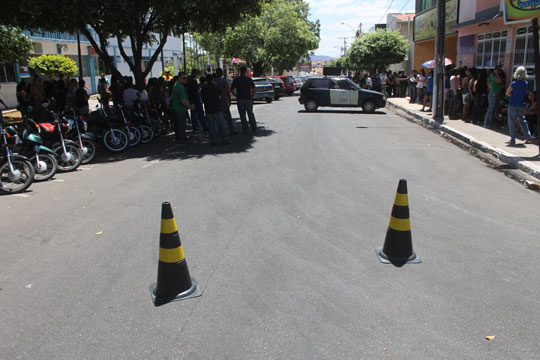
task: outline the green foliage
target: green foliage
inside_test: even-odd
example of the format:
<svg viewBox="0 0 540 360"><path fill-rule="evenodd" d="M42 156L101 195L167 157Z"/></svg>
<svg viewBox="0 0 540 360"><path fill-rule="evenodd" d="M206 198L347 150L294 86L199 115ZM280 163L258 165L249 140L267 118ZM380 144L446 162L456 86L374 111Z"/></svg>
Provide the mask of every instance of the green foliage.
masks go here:
<svg viewBox="0 0 540 360"><path fill-rule="evenodd" d="M28 60L28 66L33 69L40 75L46 76L52 79L58 78L62 75L67 76L74 76L78 73L78 68L75 62L71 58L58 54L56 55L42 55L38 57L33 57Z"/></svg>
<svg viewBox="0 0 540 360"><path fill-rule="evenodd" d="M244 16L237 26L227 28L224 34L216 34L216 47L220 56L243 58L253 70L256 76L260 75L272 66L279 71L295 67L300 59L308 56L309 50L318 48L320 27L319 22L312 22L308 20L309 10L309 5L302 0L272 0L261 3L261 11L259 16ZM213 53L213 40L209 34L202 34L201 44L209 51Z"/></svg>
<svg viewBox="0 0 540 360"><path fill-rule="evenodd" d="M143 88L145 79L159 55L170 34L197 30L218 31L229 25L233 25L240 19L241 13L257 14L260 6L258 0L230 0L226 1L204 0L193 1L189 0L119 0L112 1L94 0L57 0L53 1L33 0L26 0L23 5L9 0L0 13L0 23L18 25L25 28L41 28L46 30L75 32L79 31L87 37L99 56L115 75L121 75L115 67L113 58L106 53L110 38L116 38L121 56L129 66L135 78L137 86ZM142 71L143 48L150 43L155 49L150 57L148 66ZM125 39L129 43L133 53L128 55L123 46Z"/></svg>
<svg viewBox="0 0 540 360"><path fill-rule="evenodd" d="M402 62L405 58L409 47L407 40L396 32L379 29L375 32L362 34L356 38L347 53L345 61L348 66L357 70L364 70L373 71L377 69L387 68L389 65Z"/></svg>
<svg viewBox="0 0 540 360"><path fill-rule="evenodd" d="M0 25L0 64L5 63L16 63L24 59L32 46L32 41L26 36L22 34L19 28Z"/></svg>

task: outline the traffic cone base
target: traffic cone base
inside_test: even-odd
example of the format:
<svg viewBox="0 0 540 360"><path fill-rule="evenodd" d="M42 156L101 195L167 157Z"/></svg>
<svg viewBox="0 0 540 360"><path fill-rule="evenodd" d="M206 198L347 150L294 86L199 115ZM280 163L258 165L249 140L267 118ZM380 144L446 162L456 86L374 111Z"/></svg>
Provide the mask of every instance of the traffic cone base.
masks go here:
<svg viewBox="0 0 540 360"><path fill-rule="evenodd" d="M376 248L375 251L380 261L387 264L391 263L398 266L408 263L421 263L422 261L413 251L408 201L407 186L406 180L401 179L399 183L384 243L384 246Z"/></svg>
<svg viewBox="0 0 540 360"><path fill-rule="evenodd" d="M198 297L202 295L202 291L199 286L197 282L194 278L191 278L192 285L189 289L174 296L170 295L156 295L156 283L150 284L150 289L152 300L155 306L159 306L170 302L183 300Z"/></svg>
<svg viewBox="0 0 540 360"><path fill-rule="evenodd" d="M385 254L382 247L376 247L375 251L381 263L390 264L390 263L397 264L401 263L403 264L408 263L413 264L422 263L422 261L414 252L410 257L406 258L402 258L390 257Z"/></svg>

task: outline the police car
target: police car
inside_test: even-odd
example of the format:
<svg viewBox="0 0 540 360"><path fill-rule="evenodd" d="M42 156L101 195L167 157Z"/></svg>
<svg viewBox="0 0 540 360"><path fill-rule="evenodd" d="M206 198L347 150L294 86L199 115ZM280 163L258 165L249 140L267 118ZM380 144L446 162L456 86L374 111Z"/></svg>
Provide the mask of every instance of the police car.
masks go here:
<svg viewBox="0 0 540 360"><path fill-rule="evenodd" d="M367 113L372 113L378 108L384 108L386 104L386 99L383 93L363 89L347 78L334 78L326 77L324 78L312 78L307 80L301 89L299 100L300 104L304 105L306 111L313 112L322 106L327 107L362 107L363 111Z"/></svg>

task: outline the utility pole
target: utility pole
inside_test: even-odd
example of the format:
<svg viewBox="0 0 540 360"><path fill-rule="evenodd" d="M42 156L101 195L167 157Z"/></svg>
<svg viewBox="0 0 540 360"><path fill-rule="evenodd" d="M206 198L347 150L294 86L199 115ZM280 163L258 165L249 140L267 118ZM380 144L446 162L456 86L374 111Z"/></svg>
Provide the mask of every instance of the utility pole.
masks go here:
<svg viewBox="0 0 540 360"><path fill-rule="evenodd" d="M186 72L186 58L185 41L185 33L182 34L183 56L183 71Z"/></svg>
<svg viewBox="0 0 540 360"><path fill-rule="evenodd" d="M162 48L161 52L160 56L161 55L162 72L162 74L165 73L165 66L164 59L163 48ZM159 36L159 40L160 46L162 41L162 36L160 32ZM173 69L173 76L175 71Z"/></svg>
<svg viewBox="0 0 540 360"><path fill-rule="evenodd" d="M346 55L347 47L346 41L347 37L338 37L338 39L343 39L344 44L343 49L343 56L345 56Z"/></svg>
<svg viewBox="0 0 540 360"><path fill-rule="evenodd" d="M538 18L532 18L533 34L534 53L535 69L535 83L537 91L539 90L538 82L540 71L539 38L539 27ZM536 129L540 129L540 111L537 111L537 124ZM539 156L540 154L540 140L539 142ZM540 139L540 135L538 138Z"/></svg>
<svg viewBox="0 0 540 360"><path fill-rule="evenodd" d="M436 10L437 14L436 27L435 52L435 64L433 104L434 108L434 115L433 117L435 121L441 124L444 122L444 75L445 53L445 39L446 27L445 20L446 0L437 0Z"/></svg>
<svg viewBox="0 0 540 360"><path fill-rule="evenodd" d="M78 52L79 70L79 84L82 80L83 82L83 68L81 50L80 37L80 33L81 32L77 31L77 42Z"/></svg>

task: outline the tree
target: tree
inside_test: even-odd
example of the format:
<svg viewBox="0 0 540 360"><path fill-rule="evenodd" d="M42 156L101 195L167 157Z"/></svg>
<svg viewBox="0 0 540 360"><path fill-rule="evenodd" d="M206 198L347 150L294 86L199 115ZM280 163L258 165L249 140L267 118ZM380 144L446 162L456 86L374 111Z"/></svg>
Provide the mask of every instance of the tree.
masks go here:
<svg viewBox="0 0 540 360"><path fill-rule="evenodd" d="M36 71L39 75L43 75L53 79L59 78L61 75L68 76L74 76L78 73L78 68L75 62L69 57L58 54L56 55L42 55L38 57L33 57L28 60L28 66Z"/></svg>
<svg viewBox="0 0 540 360"><path fill-rule="evenodd" d="M16 63L22 60L27 56L29 51L32 46L32 41L26 36L22 34L19 28L0 25L0 64L7 63Z"/></svg>
<svg viewBox="0 0 540 360"><path fill-rule="evenodd" d="M234 0L222 1L200 0L196 1L184 0L117 0L113 1L99 0L57 0L53 1L27 0L23 7L13 1L8 2L0 15L0 22L34 28L39 27L44 29L73 32L79 31L87 37L95 51L114 75L121 75L114 65L114 58L107 53L110 38L116 38L121 55L132 71L138 88L144 87L144 80L162 51L169 35L173 32L178 34L190 31L205 29L216 31L230 24L235 24L243 13L256 14L260 6L258 0ZM150 56L146 67L142 71L143 49L147 44L155 44L156 48ZM126 39L130 45L132 54L128 54L123 44Z"/></svg>
<svg viewBox="0 0 540 360"><path fill-rule="evenodd" d="M309 10L309 5L301 0L273 0L262 3L260 16L243 16L237 26L227 28L226 32L222 35L205 33L201 42L207 51L213 52L213 35L216 39L216 47L221 55L232 58L237 57L244 59L253 71L255 76L261 76L271 65L280 71L294 67L302 57L307 57L309 50L318 48L320 26L318 22L312 22L308 20Z"/></svg>
<svg viewBox="0 0 540 360"><path fill-rule="evenodd" d="M356 38L347 53L345 63L352 68L359 70L365 70L374 71L378 69L387 68L389 65L402 62L404 60L408 50L408 41L397 32L380 29L375 32L362 34Z"/></svg>

